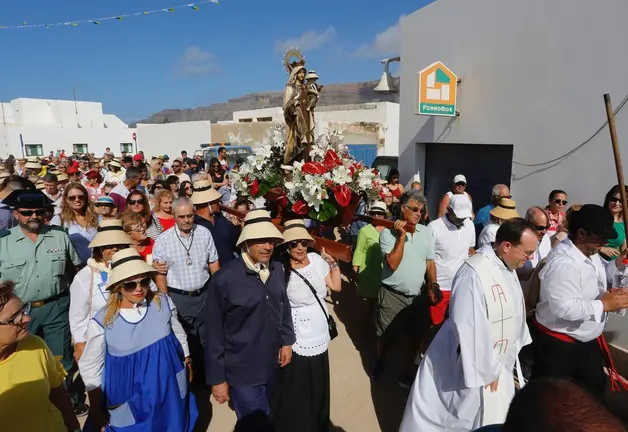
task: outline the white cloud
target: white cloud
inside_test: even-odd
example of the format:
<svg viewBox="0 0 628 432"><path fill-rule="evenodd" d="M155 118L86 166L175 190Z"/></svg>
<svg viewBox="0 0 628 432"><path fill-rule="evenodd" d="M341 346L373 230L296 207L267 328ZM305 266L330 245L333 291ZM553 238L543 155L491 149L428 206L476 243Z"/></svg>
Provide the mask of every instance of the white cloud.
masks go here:
<svg viewBox="0 0 628 432"><path fill-rule="evenodd" d="M197 76L204 76L218 71L219 69L213 54L200 48L195 46L191 46L186 49L179 63L178 71L180 75L188 77Z"/></svg>
<svg viewBox="0 0 628 432"><path fill-rule="evenodd" d="M404 17L402 14L397 23L389 27L376 35L374 39L371 43L362 45L356 50L354 54L357 57L372 58L379 58L383 56L396 56L400 54L401 46L401 21Z"/></svg>
<svg viewBox="0 0 628 432"><path fill-rule="evenodd" d="M282 53L292 47L298 48L303 52L317 50L334 39L336 35L336 30L332 27L327 27L323 32L318 32L314 30L305 32L299 37L275 41L274 51L278 53Z"/></svg>

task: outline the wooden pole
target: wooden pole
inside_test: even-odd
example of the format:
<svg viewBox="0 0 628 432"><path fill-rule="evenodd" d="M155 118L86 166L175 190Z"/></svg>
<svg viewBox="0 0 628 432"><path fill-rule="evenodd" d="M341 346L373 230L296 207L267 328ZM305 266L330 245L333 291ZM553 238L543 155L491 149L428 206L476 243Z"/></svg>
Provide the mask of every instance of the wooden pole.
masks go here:
<svg viewBox="0 0 628 432"><path fill-rule="evenodd" d="M618 182L620 189L620 195L621 199L624 224L626 232L628 232L628 207L621 157L615 123L614 115L610 95L609 93L603 95L607 116L613 151Z"/></svg>

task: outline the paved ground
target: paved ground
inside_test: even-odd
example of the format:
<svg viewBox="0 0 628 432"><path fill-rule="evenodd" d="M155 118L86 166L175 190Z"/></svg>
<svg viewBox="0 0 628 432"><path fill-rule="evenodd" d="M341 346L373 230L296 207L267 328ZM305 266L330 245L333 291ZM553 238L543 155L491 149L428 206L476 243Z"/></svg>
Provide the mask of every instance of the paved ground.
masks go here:
<svg viewBox="0 0 628 432"><path fill-rule="evenodd" d="M381 381L372 383L365 371L370 368L375 348L372 319L362 320L363 305L355 296L355 290L345 282L342 292L334 295L333 313L337 320L339 335L330 345L331 385L331 431L362 432L397 432L408 392L397 385L398 366L393 360L389 365L385 378ZM225 405L218 405L212 397L210 406L205 405L205 419L197 426L198 431L224 432L233 430L236 415ZM207 395L197 394L198 400L206 400ZM207 419L212 416L207 429Z"/></svg>

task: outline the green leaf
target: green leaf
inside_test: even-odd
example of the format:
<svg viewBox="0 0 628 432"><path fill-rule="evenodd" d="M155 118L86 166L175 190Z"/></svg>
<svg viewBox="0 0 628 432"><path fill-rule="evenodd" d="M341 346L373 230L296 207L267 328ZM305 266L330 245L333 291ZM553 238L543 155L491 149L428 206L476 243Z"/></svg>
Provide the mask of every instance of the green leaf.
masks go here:
<svg viewBox="0 0 628 432"><path fill-rule="evenodd" d="M320 209L317 215L316 219L321 222L325 222L329 220L334 218L338 213L337 209L331 202L327 201L323 201Z"/></svg>
<svg viewBox="0 0 628 432"><path fill-rule="evenodd" d="M257 195L260 196L264 196L271 188L266 182L262 182L259 187L259 191Z"/></svg>

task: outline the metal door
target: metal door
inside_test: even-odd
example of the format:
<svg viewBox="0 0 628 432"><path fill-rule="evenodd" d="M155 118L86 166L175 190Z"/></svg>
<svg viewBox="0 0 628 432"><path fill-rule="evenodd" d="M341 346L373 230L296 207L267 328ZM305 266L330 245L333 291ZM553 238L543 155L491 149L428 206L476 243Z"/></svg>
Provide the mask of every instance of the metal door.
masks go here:
<svg viewBox="0 0 628 432"><path fill-rule="evenodd" d="M349 153L358 161L361 161L365 166L370 167L373 161L377 155L377 144L351 144L347 145Z"/></svg>

